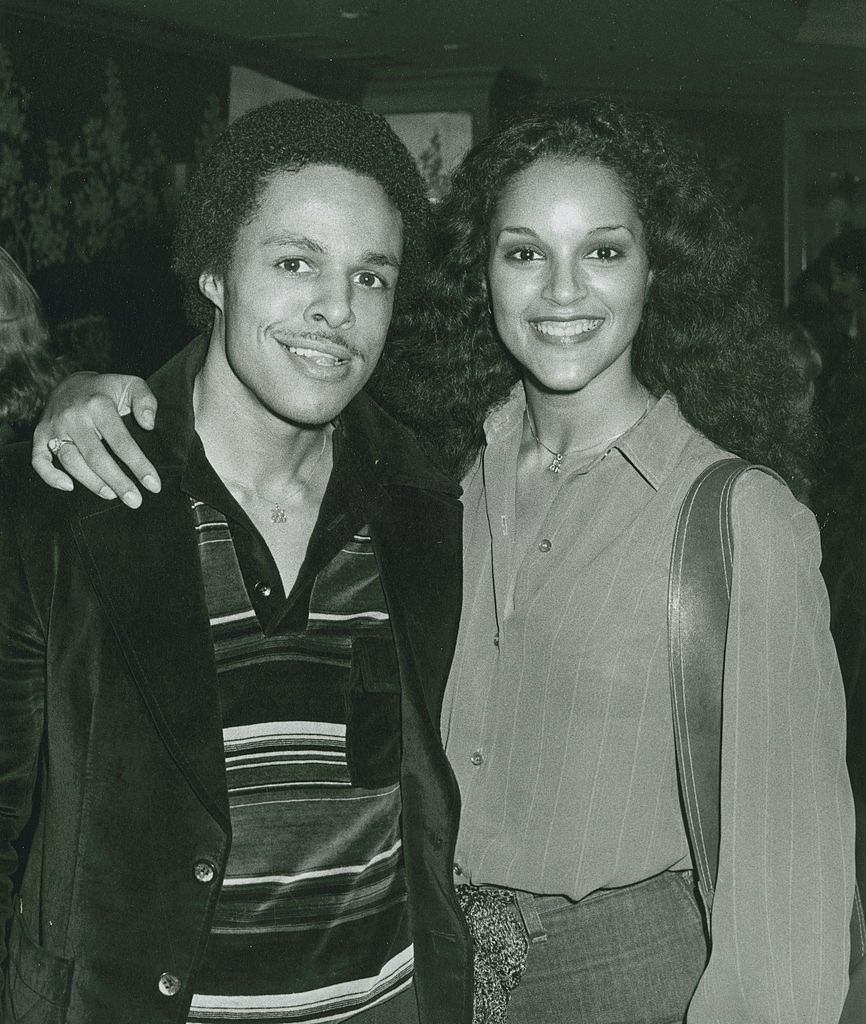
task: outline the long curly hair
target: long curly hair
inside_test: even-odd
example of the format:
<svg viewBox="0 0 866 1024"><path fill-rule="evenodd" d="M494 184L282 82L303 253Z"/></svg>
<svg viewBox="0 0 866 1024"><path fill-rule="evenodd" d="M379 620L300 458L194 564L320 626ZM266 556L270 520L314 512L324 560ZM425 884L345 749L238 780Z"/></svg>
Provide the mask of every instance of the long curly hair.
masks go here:
<svg viewBox="0 0 866 1024"><path fill-rule="evenodd" d="M0 247L0 427L5 437L14 437L26 431L36 419L49 393L71 368L52 351L49 332L39 298L16 261Z"/></svg>
<svg viewBox="0 0 866 1024"><path fill-rule="evenodd" d="M185 311L191 323L199 330L209 332L213 319L213 305L200 293L198 279L207 270L224 277L229 267L238 231L254 214L270 176L280 171L298 171L312 163L338 166L378 181L401 215L404 245L393 321L398 324L404 309L417 303L420 282L427 272L430 219L430 207L417 167L401 141L381 116L349 103L312 99L280 100L257 108L241 116L219 135L193 174L181 199L174 244L173 268L183 283Z"/></svg>
<svg viewBox="0 0 866 1024"><path fill-rule="evenodd" d="M653 279L631 354L634 374L653 395L670 389L688 421L717 444L747 459L773 467L794 486L807 479L817 433L802 401L803 388L773 309L757 278L754 253L688 144L656 117L597 100L544 111L502 129L474 146L452 178L450 194L441 202L428 291L412 322L415 334L430 341L417 347L400 386L413 405L399 409L399 394L385 395L385 402L428 440L432 450L454 467L465 469L481 446L483 421L490 410L505 399L518 378L518 367L496 335L485 281L489 227L499 198L511 178L540 159L598 162L614 171L641 217Z"/></svg>

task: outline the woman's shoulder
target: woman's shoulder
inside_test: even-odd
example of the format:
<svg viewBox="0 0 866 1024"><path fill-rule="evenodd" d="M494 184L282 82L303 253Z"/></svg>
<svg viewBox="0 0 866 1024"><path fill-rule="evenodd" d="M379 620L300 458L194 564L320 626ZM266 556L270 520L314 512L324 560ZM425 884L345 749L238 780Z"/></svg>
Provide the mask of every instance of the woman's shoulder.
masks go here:
<svg viewBox="0 0 866 1024"><path fill-rule="evenodd" d="M812 513L792 492L785 480L771 468L753 462L735 480L732 495L732 507L735 512L746 515L779 517L786 520L796 517L803 517L814 520ZM687 489L702 473L716 462L738 458L736 454L717 445L683 418L685 442L682 447L676 474L681 485Z"/></svg>
<svg viewBox="0 0 866 1024"><path fill-rule="evenodd" d="M810 509L795 496L786 482L774 471L766 467L758 465L750 465L738 478L733 488L732 506L733 510L745 516L778 518L785 521L802 518L814 521L814 516Z"/></svg>
<svg viewBox="0 0 866 1024"><path fill-rule="evenodd" d="M733 490L731 508L734 552L746 550L750 560L765 566L768 572L787 564L789 573L797 566L817 576L821 559L821 545L819 529L814 515L810 509L794 496L787 484L776 474L758 467L752 467L738 478Z"/></svg>

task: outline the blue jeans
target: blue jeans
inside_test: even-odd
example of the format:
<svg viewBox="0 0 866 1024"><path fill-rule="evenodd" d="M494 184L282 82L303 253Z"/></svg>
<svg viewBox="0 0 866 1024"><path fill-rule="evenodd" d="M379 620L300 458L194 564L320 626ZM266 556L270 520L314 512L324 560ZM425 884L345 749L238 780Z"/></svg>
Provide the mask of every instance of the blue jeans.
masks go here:
<svg viewBox="0 0 866 1024"><path fill-rule="evenodd" d="M622 889L599 891L576 903L564 897L520 894L519 905L512 906L530 937L527 968L508 1005L508 1024L682 1024L692 995L704 969L708 954L701 915L694 891L692 872L666 872ZM411 986L388 1002L351 1018L351 1024L419 1024L414 992Z"/></svg>
<svg viewBox="0 0 866 1024"><path fill-rule="evenodd" d="M508 1005L508 1024L681 1024L708 957L704 930L691 872L666 872L634 885L614 890L601 890L576 903L559 896L521 897L513 912L521 912L531 939L526 970Z"/></svg>

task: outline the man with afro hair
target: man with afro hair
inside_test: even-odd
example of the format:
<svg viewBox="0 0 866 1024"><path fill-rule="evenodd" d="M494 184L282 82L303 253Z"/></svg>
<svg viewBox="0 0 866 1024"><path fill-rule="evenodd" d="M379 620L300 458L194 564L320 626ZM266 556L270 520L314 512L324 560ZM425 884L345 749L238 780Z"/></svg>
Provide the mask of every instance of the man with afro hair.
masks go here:
<svg viewBox="0 0 866 1024"><path fill-rule="evenodd" d="M298 99L253 110L226 129L193 177L182 201L174 260L192 322L204 332L151 378L160 420L129 425L151 468L150 490L107 503L83 487L68 497L43 486L16 445L0 459L0 665L0 924L8 935L0 1019L99 1024L335 1021L468 1024L473 1013L469 945L450 882L450 853L440 834L459 797L436 730L460 606L459 489L364 391L396 322L416 296L424 265L430 209L413 160L382 118L349 104ZM47 445L67 469L82 455L63 435ZM105 436L118 456L125 455L122 438Z"/></svg>

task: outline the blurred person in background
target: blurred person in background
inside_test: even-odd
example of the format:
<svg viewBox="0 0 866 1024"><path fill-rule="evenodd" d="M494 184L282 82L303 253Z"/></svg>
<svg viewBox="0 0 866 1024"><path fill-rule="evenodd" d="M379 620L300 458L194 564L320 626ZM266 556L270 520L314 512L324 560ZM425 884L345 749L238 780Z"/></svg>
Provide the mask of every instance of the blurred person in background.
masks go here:
<svg viewBox="0 0 866 1024"><path fill-rule="evenodd" d="M25 439L42 409L47 394L73 368L53 350L50 335L39 298L17 263L5 249L0 248L0 444Z"/></svg>
<svg viewBox="0 0 866 1024"><path fill-rule="evenodd" d="M830 298L836 319L850 339L866 339L866 229L850 229L840 235L825 246L824 255L829 264L830 278Z"/></svg>
<svg viewBox="0 0 866 1024"><path fill-rule="evenodd" d="M816 382L815 407L825 441L809 497L821 527L822 549L821 571L828 589L832 631L846 692L849 769L857 812L857 877L866 877L866 411L866 229L848 229L827 243L801 274L794 287L794 299L787 310L792 342L795 332L817 344L824 364Z"/></svg>

